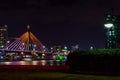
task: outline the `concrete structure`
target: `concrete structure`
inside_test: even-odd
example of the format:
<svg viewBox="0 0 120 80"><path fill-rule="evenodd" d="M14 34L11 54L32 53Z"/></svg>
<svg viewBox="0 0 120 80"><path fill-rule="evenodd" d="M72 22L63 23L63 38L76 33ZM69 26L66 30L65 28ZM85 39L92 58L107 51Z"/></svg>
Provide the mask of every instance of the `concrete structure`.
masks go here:
<svg viewBox="0 0 120 80"><path fill-rule="evenodd" d="M111 48L119 48L120 46L120 19L118 15L116 15L106 14L105 19L104 27L105 27L106 36L105 43L105 47L110 49Z"/></svg>

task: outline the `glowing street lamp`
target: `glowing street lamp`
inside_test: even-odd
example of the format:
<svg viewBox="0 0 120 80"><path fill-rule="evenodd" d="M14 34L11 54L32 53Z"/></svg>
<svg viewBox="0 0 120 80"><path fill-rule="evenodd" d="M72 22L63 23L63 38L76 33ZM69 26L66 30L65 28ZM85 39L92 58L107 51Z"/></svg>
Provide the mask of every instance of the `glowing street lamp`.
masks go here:
<svg viewBox="0 0 120 80"><path fill-rule="evenodd" d="M112 28L114 25L111 23L107 23L103 25L107 28Z"/></svg>

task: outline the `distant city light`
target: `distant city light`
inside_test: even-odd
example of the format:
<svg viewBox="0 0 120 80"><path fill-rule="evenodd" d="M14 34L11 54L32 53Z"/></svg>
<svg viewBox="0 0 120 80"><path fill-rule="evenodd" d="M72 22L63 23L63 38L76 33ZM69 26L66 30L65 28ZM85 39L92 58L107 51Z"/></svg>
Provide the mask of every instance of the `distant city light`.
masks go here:
<svg viewBox="0 0 120 80"><path fill-rule="evenodd" d="M64 46L64 49L67 50L67 46Z"/></svg>
<svg viewBox="0 0 120 80"><path fill-rule="evenodd" d="M59 60L63 60L63 55L59 55L58 58Z"/></svg>
<svg viewBox="0 0 120 80"><path fill-rule="evenodd" d="M1 48L5 47L3 46L2 44Z"/></svg>
<svg viewBox="0 0 120 80"><path fill-rule="evenodd" d="M22 43L22 45L25 45L25 43Z"/></svg>
<svg viewBox="0 0 120 80"><path fill-rule="evenodd" d="M1 54L4 52L0 51L0 55Z"/></svg>
<svg viewBox="0 0 120 80"><path fill-rule="evenodd" d="M5 25L3 26L7 27L9 26Z"/></svg>
<svg viewBox="0 0 120 80"><path fill-rule="evenodd" d="M7 41L7 43L10 43L10 41Z"/></svg>
<svg viewBox="0 0 120 80"><path fill-rule="evenodd" d="M42 56L45 56L45 53L43 53Z"/></svg>

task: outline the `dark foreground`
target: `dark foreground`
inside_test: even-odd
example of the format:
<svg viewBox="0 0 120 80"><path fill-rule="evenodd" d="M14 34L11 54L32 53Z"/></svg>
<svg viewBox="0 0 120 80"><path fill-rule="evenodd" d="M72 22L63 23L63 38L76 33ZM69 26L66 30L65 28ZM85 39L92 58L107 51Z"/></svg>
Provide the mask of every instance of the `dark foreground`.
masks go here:
<svg viewBox="0 0 120 80"><path fill-rule="evenodd" d="M0 73L0 80L120 80L120 77L118 76L107 76L93 75L87 75L83 74L85 75L81 74L75 74L63 72L59 72L47 71L33 70L1 70Z"/></svg>
<svg viewBox="0 0 120 80"><path fill-rule="evenodd" d="M0 80L120 80L120 76L118 75L103 75L105 74L100 75L86 72L71 72L68 66L48 66L32 65L8 65L10 66L3 65L5 66L0 66Z"/></svg>

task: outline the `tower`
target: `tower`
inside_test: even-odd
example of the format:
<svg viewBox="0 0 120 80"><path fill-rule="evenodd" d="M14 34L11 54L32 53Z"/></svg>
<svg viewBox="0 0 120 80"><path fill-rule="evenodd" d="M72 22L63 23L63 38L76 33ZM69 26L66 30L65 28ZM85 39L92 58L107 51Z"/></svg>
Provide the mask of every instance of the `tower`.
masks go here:
<svg viewBox="0 0 120 80"><path fill-rule="evenodd" d="M31 45L30 34L30 27L31 26L27 25L27 29L28 35L28 44L27 42L28 46L28 50L31 50Z"/></svg>
<svg viewBox="0 0 120 80"><path fill-rule="evenodd" d="M4 49L2 48L6 45L8 36L7 25L3 26L0 26L0 49Z"/></svg>
<svg viewBox="0 0 120 80"><path fill-rule="evenodd" d="M106 14L105 19L105 21L104 25L106 34L105 45L106 48L120 48L120 17L117 15Z"/></svg>
<svg viewBox="0 0 120 80"><path fill-rule="evenodd" d="M108 14L105 16L105 22L104 26L105 28L106 34L105 47L108 48L116 48L117 41L116 34L117 34L116 29L117 25L116 27L115 22L116 17L112 15Z"/></svg>

